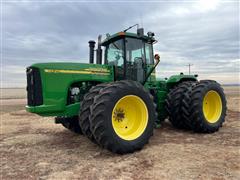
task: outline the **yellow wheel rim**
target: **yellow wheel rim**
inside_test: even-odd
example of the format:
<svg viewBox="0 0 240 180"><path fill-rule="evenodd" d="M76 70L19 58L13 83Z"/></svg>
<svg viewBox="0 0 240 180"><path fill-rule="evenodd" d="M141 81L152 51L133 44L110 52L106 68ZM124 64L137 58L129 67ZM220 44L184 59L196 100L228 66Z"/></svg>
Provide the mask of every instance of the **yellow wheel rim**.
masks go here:
<svg viewBox="0 0 240 180"><path fill-rule="evenodd" d="M137 96L133 95L127 95L120 99L115 105L112 112L112 125L115 132L119 137L125 140L132 140L136 139L142 135L146 128L148 123L148 111L147 107L145 103L142 99Z"/></svg>
<svg viewBox="0 0 240 180"><path fill-rule="evenodd" d="M210 123L214 123L218 121L221 115L222 111L222 103L220 95L215 91L211 90L204 96L203 105L203 112L206 120Z"/></svg>

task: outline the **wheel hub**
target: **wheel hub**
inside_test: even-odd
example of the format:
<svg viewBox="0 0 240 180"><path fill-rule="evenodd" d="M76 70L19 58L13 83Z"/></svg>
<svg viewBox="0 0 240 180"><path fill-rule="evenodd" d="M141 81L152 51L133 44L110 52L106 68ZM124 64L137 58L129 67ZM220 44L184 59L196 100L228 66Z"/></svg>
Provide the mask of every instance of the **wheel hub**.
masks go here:
<svg viewBox="0 0 240 180"><path fill-rule="evenodd" d="M115 121L122 122L125 117L125 114L123 109L121 108L119 108L115 110L114 113L113 117Z"/></svg>

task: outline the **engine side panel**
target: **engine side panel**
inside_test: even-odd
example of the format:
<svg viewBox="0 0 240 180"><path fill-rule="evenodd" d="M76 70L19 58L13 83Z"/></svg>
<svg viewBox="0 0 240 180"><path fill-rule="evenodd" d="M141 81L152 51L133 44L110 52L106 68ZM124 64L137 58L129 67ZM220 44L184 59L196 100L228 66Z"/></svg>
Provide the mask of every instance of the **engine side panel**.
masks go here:
<svg viewBox="0 0 240 180"><path fill-rule="evenodd" d="M34 105L34 102L27 105L26 107L27 111L38 114L44 116L72 116L77 115L80 107L80 103L78 102L72 104L68 104L68 100L69 88L73 84L84 82L109 82L114 80L114 75L113 70L111 66L93 64L71 63L44 63L40 64L35 64L27 69L37 69L40 74L40 78L38 78L42 87L36 87L36 81L28 81L28 88L34 86L36 92L38 88L43 88L41 89L43 99L42 104L38 104ZM29 90L27 94L30 94Z"/></svg>

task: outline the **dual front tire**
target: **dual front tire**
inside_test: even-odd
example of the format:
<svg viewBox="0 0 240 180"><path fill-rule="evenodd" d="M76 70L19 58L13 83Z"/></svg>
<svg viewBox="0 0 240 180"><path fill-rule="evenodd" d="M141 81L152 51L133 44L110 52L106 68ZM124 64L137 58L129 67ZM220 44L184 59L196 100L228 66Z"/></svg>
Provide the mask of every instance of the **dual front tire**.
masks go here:
<svg viewBox="0 0 240 180"><path fill-rule="evenodd" d="M147 91L144 88L140 83L132 81L119 81L111 83L98 85L94 87L85 95L79 117L79 123L83 132L90 140L111 151L119 154L130 153L141 149L144 145L148 143L149 138L153 135L154 123L157 117L156 108L151 94Z"/></svg>
<svg viewBox="0 0 240 180"><path fill-rule="evenodd" d="M78 134L82 134L82 130L78 122L78 116L68 117L59 117L61 116L55 118L55 122L58 123L62 124L62 126L74 133Z"/></svg>

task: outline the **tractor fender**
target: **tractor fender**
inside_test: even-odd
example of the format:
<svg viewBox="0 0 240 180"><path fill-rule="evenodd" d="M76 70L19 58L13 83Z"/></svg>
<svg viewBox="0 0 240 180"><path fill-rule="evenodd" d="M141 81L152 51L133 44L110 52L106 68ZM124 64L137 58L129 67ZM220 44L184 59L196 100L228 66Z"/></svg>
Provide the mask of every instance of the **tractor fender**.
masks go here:
<svg viewBox="0 0 240 180"><path fill-rule="evenodd" d="M181 74L177 75L173 75L169 77L171 78L167 79L166 83L169 90L170 89L174 87L174 86L182 82L187 81L197 81L197 75L188 75Z"/></svg>

